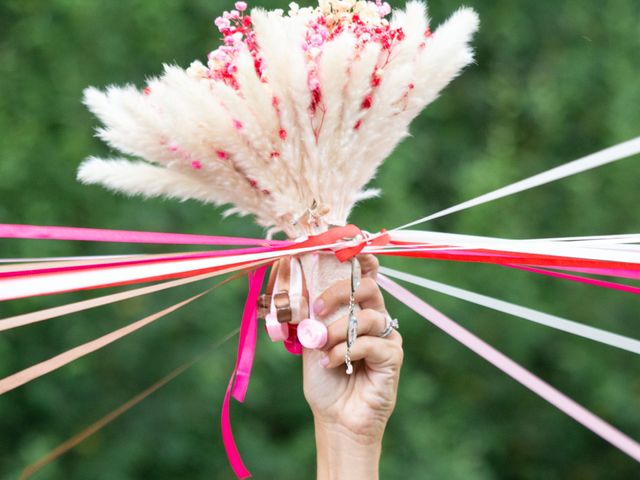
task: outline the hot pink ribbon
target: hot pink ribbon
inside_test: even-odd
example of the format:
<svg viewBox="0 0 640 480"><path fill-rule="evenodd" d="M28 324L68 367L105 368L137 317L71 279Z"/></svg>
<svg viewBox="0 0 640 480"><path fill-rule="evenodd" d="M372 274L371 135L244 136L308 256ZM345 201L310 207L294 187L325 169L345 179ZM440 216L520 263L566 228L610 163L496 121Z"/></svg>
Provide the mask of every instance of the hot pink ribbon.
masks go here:
<svg viewBox="0 0 640 480"><path fill-rule="evenodd" d="M555 266L550 268L557 269L576 272L583 273L606 276L610 276L640 280L640 270L632 270L601 268L594 268L572 267Z"/></svg>
<svg viewBox="0 0 640 480"><path fill-rule="evenodd" d="M266 270L265 266L249 273L249 291L244 309L240 331L236 364L228 385L223 403L221 418L221 423L223 443L231 466L237 477L241 479L250 478L251 474L244 464L237 448L232 432L230 420L230 400L231 396L239 402L244 402L248 386L255 354L257 335L257 300L261 290Z"/></svg>
<svg viewBox="0 0 640 480"><path fill-rule="evenodd" d="M507 265L508 267L539 274L572 281L596 286L611 289L622 291L629 293L640 294L640 287L636 287L624 284L575 275L563 273L546 269L514 265Z"/></svg>
<svg viewBox="0 0 640 480"><path fill-rule="evenodd" d="M249 238L184 234L117 230L51 226L43 226L12 224L0 224L0 238L65 240L105 242L130 243L199 245L254 246L279 246L288 245L292 242Z"/></svg>

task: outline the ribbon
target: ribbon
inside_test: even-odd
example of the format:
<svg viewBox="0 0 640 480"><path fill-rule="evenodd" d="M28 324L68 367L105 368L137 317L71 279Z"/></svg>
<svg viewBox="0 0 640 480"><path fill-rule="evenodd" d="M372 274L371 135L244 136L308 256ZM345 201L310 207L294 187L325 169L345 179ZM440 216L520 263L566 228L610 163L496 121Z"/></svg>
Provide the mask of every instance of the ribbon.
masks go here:
<svg viewBox="0 0 640 480"><path fill-rule="evenodd" d="M220 257L228 257L231 255L242 255L255 254L274 251L275 247L259 247L257 248L251 248L215 251L188 253L181 253L166 255L146 255L134 257L127 257L113 261L104 260L96 262L58 262L54 264L20 266L17 268L6 267L0 270L0 278L5 278L22 276L27 275L36 275L72 272L84 270L102 269L114 267L121 267L141 265L146 265L190 260L205 259Z"/></svg>
<svg viewBox="0 0 640 480"><path fill-rule="evenodd" d="M581 276L562 273L544 269L514 265L508 265L509 267L521 270L544 275L576 282L588 284L604 288L612 289L627 292L627 293L640 294L640 287L635 287L629 285L595 279Z"/></svg>
<svg viewBox="0 0 640 480"><path fill-rule="evenodd" d="M0 320L0 332L11 329L20 327L70 314L126 300L140 296L146 295L188 284L219 276L221 272L208 273L208 274L171 281L118 293L103 296L37 311L5 318Z"/></svg>
<svg viewBox="0 0 640 480"><path fill-rule="evenodd" d="M407 290L383 275L378 275L378 282L386 291L427 320L529 389L634 459L640 463L640 444L612 426L527 370L452 320Z"/></svg>
<svg viewBox="0 0 640 480"><path fill-rule="evenodd" d="M558 269L589 274L599 275L606 276L610 276L640 280L640 269L636 270L610 269L612 268L592 268L570 267L553 267L554 269Z"/></svg>
<svg viewBox="0 0 640 480"><path fill-rule="evenodd" d="M22 385L51 372L67 364L106 346L181 308L198 299L210 291L212 289L208 289L185 300L135 322L96 339L69 350L63 353L4 378L0 380L0 395L12 390Z"/></svg>
<svg viewBox="0 0 640 480"><path fill-rule="evenodd" d="M12 224L0 224L0 238L62 240L102 242L129 243L187 245L264 246L274 246L287 245L291 242L237 237L152 232L102 229L52 226L43 226Z"/></svg>
<svg viewBox="0 0 640 480"><path fill-rule="evenodd" d="M380 267L380 272L394 278L434 291L457 298L520 318L576 335L634 353L640 354L640 341L635 339L609 332L605 330L593 327L511 303L442 283L384 267Z"/></svg>
<svg viewBox="0 0 640 480"><path fill-rule="evenodd" d="M473 207L539 186L623 159L640 153L640 136L592 154L519 181L480 196L414 221L397 228L393 230L405 229L420 224L457 212Z"/></svg>
<svg viewBox="0 0 640 480"><path fill-rule="evenodd" d="M255 351L257 335L257 307L256 303L260 292L267 267L262 267L249 273L249 290L244 309L240 330L237 360L227 388L223 403L221 417L221 425L223 444L229 460L231 467L238 478L244 479L252 476L244 464L238 450L233 436L230 419L230 399L232 395L238 402L244 402L250 378Z"/></svg>
<svg viewBox="0 0 640 480"><path fill-rule="evenodd" d="M195 358L181 365L132 398L57 446L46 454L26 467L25 467L20 476L20 480L25 480L73 448L105 427L136 406L151 395L171 382L194 365L200 361L208 354L216 350L221 347L234 336L238 333L238 328L225 336Z"/></svg>

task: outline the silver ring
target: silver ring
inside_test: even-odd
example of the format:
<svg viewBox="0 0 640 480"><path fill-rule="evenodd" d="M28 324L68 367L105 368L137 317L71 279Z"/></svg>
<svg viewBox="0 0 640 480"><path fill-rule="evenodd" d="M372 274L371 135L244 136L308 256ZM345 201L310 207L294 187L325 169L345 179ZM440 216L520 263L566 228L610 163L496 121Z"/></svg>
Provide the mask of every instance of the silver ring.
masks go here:
<svg viewBox="0 0 640 480"><path fill-rule="evenodd" d="M384 338L388 337L393 331L395 329L399 329L399 323L397 319L393 319L387 312L385 316L386 323L384 331L380 334L379 333L379 337Z"/></svg>

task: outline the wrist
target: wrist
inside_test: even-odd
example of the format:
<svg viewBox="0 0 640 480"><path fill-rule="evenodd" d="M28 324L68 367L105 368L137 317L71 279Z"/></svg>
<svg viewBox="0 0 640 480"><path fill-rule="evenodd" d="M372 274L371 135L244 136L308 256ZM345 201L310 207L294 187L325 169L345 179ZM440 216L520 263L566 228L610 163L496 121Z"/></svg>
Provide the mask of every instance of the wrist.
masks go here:
<svg viewBox="0 0 640 480"><path fill-rule="evenodd" d="M355 478L366 480L377 480L381 451L382 435L360 435L350 431L343 426L324 422L320 419L314 418L317 455L317 480L339 480Z"/></svg>

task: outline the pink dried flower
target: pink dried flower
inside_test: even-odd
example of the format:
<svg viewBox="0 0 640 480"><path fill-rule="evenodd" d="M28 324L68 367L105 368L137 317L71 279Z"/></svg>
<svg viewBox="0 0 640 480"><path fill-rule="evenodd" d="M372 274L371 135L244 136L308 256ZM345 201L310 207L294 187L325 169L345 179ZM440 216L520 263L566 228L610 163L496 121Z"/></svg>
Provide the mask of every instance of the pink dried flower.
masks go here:
<svg viewBox="0 0 640 480"><path fill-rule="evenodd" d="M389 15L391 12L391 6L386 2L383 3L379 0L377 1L378 11L379 15L382 17Z"/></svg>
<svg viewBox="0 0 640 480"><path fill-rule="evenodd" d="M221 17L217 17L214 22L214 23L220 30L227 29L231 26L229 19Z"/></svg>
<svg viewBox="0 0 640 480"><path fill-rule="evenodd" d="M318 34L313 34L315 35L312 35L309 41L310 46L319 47L324 43L324 39L322 35Z"/></svg>

